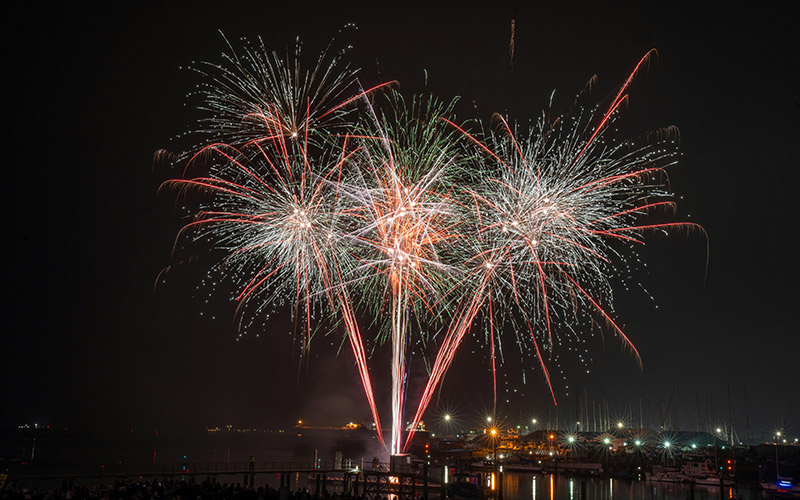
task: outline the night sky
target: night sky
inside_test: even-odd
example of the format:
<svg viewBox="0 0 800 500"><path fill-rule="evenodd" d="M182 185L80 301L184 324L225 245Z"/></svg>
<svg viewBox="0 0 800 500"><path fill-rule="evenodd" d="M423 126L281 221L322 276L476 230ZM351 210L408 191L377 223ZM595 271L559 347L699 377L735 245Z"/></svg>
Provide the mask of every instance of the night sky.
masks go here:
<svg viewBox="0 0 800 500"><path fill-rule="evenodd" d="M267 47L283 52L299 34L312 57L348 22L358 25L338 38L354 46L351 56L366 85L397 79L403 92L422 92L427 69L429 90L444 98L462 96L459 118L500 111L522 120L537 116L556 88L556 107L565 108L593 74L599 75L593 102L610 98L645 51L656 47L659 55L634 82L624 124L639 133L671 124L680 128L681 162L669 170L673 191L679 195L677 219L697 222L706 229L710 244L707 277L705 239L698 234L651 238L643 255L649 265L643 279L658 308L642 294L621 294L616 316L643 356L643 371L612 335L593 341L591 375L566 364L558 392L562 416L573 411L575 389L621 413L647 396L651 421L677 390L677 412L680 425L693 430L697 413L719 423L731 421L743 436L746 407L754 438L779 426L800 433L799 351L796 246L800 85L796 35L787 12L733 7L680 7L669 2L602 2L564 6L559 2L486 3L482 6L387 3L317 6L308 3L226 2L208 6L161 2L90 8L82 6L35 7L5 21L5 213L5 317L0 366L3 426L46 421L79 426L190 428L214 425L282 426L302 417L323 424L369 417L347 350L337 360L329 338L314 346L309 366L299 371L285 317L276 319L260 337L237 342L231 305L223 294L210 304L191 296L203 270L187 266L153 291L158 272L169 263L173 239L180 224L169 198L156 194L167 173L153 168L152 154L160 148L175 150L187 145L172 138L192 127L194 99L186 98L200 79L185 67L198 60L219 61L225 43L218 29L232 40L262 36ZM482 344L469 340L445 381L439 408L455 408L468 421L492 406L491 377L486 356L470 354ZM553 405L541 374L528 370L524 399L512 394L523 387L519 375L505 370L500 391L510 390L507 414L547 416ZM507 54L511 19L516 19L514 66L510 68ZM385 369L377 383L388 384Z"/></svg>

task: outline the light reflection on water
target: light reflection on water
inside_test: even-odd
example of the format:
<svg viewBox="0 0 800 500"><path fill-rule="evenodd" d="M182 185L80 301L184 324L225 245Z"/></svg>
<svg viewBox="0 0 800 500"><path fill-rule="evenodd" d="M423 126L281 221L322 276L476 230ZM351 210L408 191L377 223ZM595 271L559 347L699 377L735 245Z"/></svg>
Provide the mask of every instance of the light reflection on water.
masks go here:
<svg viewBox="0 0 800 500"><path fill-rule="evenodd" d="M607 478L602 479L592 478L576 478L547 474L505 473L503 479L503 500L536 500L541 498L579 500L636 500L640 499L655 500L720 500L720 488L715 486L694 486L687 484L661 483L650 483L646 481L629 481ZM722 498L726 499L767 500L774 498L770 493L762 492L759 488L733 487L725 487L722 492Z"/></svg>

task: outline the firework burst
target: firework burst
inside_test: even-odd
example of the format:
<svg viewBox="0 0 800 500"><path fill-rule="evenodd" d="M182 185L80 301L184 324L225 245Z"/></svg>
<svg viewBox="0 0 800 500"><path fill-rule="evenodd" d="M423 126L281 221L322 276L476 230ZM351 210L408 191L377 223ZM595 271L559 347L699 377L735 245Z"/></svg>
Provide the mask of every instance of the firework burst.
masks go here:
<svg viewBox="0 0 800 500"><path fill-rule="evenodd" d="M301 71L299 41L292 64L258 46L225 55L226 64L206 66L203 110L208 112L201 129L208 141L195 153L186 155L189 164L208 163L208 175L167 181L164 187L205 193L203 206L177 237L210 242L226 256L220 267L237 285L237 317L262 314L265 309L290 307L302 326L303 348L307 351L316 328L344 328L381 441L382 433L358 318L366 316L372 338L392 345L392 419L390 453L399 454L409 447L413 434L467 334L481 330L487 337L494 372L501 337L513 331L516 344L536 357L555 401L546 355L559 343L580 338L597 322L618 335L640 362L635 346L613 318L613 279L626 276L646 231L698 227L682 223L645 223L649 214L659 210L669 214L675 207L664 170L675 162L676 145L669 133L657 142L624 142L610 133L630 81L648 56L641 60L604 114L579 107L551 121L546 113L530 130L522 130L498 116L494 132L472 134L455 121L454 104L419 95L407 101L391 90L377 103L364 97L388 84L365 90L358 86L356 71L324 51L311 71ZM403 438L409 358L416 349L429 364L427 384L415 408L409 432Z"/></svg>
<svg viewBox="0 0 800 500"><path fill-rule="evenodd" d="M301 40L297 38L292 55L268 51L260 37L255 44L245 40L242 47L237 49L225 38L229 51L222 53L222 63L203 62L192 68L203 78L197 93L203 103L198 107L206 116L199 121L203 145L222 144L237 147L271 142L280 137L285 139L284 148L308 151L310 145L319 147L330 145L334 138L347 133L353 121L348 119L354 110L352 104L361 97L391 84L387 82L366 90L360 88L357 78L358 71L343 60L347 49L333 50L334 40L321 53L311 67L304 66Z"/></svg>
<svg viewBox="0 0 800 500"><path fill-rule="evenodd" d="M346 284L359 288L363 303L376 319L385 317L389 320L379 325L379 339L389 339L392 346L392 434L390 451L395 454L402 452L403 413L405 404L409 344L425 343L436 330L436 302L440 300L443 287L454 271L441 257L453 252L450 246L459 238L451 194L453 187L450 171L456 167L461 156L456 147L456 136L440 118L452 115L453 102L446 104L432 97L415 96L408 104L398 93L389 93L387 112L381 112L368 105L370 120L363 126L361 146L350 161L350 174L336 188L351 201L353 221L350 235L359 263ZM415 336L411 339L411 320L416 320Z"/></svg>
<svg viewBox="0 0 800 500"><path fill-rule="evenodd" d="M544 354L553 350L558 335L579 339L596 318L619 336L641 365L641 359L635 346L613 318L613 279L627 276L638 246L645 244L641 234L647 230L701 229L694 224L673 222L653 224L642 223L652 211L674 212L675 205L666 182L665 169L676 162L677 148L673 136L656 143L637 144L615 138L610 131L633 73L601 119L582 109L548 122L544 114L535 127L520 138L503 117L497 117L500 131L480 140L454 124L476 147L473 170L483 172L476 185L463 187L462 232L470 236L457 246L463 277L454 288L456 307L444 336L410 429L415 429L464 338L479 317L489 339L493 375L500 332L514 332L517 344L535 354L555 402L555 395ZM413 430L405 442L409 446Z"/></svg>

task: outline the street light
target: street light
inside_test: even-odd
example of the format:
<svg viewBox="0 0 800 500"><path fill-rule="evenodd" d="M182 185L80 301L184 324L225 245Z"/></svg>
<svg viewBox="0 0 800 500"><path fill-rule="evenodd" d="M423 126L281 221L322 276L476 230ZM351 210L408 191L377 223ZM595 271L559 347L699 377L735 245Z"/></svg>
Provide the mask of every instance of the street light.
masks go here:
<svg viewBox="0 0 800 500"><path fill-rule="evenodd" d="M491 436L492 436L494 452L493 455L493 473L492 490L496 489L495 488L495 478L499 479L498 475L497 462L497 432L498 432L496 428L492 428L490 431Z"/></svg>

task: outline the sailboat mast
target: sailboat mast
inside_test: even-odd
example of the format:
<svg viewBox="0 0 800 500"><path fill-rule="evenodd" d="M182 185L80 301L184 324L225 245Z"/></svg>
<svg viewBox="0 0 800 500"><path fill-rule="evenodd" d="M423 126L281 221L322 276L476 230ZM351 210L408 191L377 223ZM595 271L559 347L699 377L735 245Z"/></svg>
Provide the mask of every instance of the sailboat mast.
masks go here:
<svg viewBox="0 0 800 500"><path fill-rule="evenodd" d="M749 413L747 392L746 381L744 384L745 412L746 434L746 443L749 448L750 445L750 434L749 417Z"/></svg>

